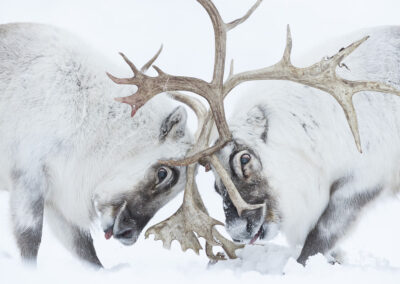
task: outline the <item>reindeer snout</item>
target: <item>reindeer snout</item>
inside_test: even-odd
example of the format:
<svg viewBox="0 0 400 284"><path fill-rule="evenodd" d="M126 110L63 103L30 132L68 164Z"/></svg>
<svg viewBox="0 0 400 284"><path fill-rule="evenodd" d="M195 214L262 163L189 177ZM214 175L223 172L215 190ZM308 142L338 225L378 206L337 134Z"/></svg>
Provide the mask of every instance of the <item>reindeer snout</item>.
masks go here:
<svg viewBox="0 0 400 284"><path fill-rule="evenodd" d="M132 207L130 211L126 203L124 203L119 210L117 214L113 228L113 234L114 238L121 242L122 244L126 245L130 245L134 244L137 240L141 232L147 223L149 221L150 217L138 215L133 212Z"/></svg>
<svg viewBox="0 0 400 284"><path fill-rule="evenodd" d="M236 241L244 242L245 241L252 240L256 234L260 232L264 221L264 213L262 208L254 210L247 210L242 212L242 216L239 216L237 211L234 205L229 199L224 199L224 208L226 219L226 224L227 230L231 237Z"/></svg>
<svg viewBox="0 0 400 284"><path fill-rule="evenodd" d="M118 239L122 243L125 245L131 245L136 242L141 230L137 228L137 225L135 221L132 217L130 213L125 204L120 209L115 220L115 223L113 227L113 232L114 238Z"/></svg>

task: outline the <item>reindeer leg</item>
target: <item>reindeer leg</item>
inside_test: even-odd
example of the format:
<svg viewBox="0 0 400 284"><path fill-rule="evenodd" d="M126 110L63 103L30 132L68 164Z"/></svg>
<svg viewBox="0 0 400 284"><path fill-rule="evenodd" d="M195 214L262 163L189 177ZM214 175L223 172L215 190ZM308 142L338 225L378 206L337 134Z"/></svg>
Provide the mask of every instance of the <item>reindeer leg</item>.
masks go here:
<svg viewBox="0 0 400 284"><path fill-rule="evenodd" d="M345 178L341 178L332 185L330 202L314 228L307 237L301 253L297 260L301 264L305 265L308 258L313 255L320 253L324 254L332 250L335 246L340 238L346 234L349 228L353 225L361 210L366 205L377 197L382 190L382 187L378 186L373 187L366 190L358 190L359 186L356 183Z"/></svg>
<svg viewBox="0 0 400 284"><path fill-rule="evenodd" d="M41 242L43 221L44 198L43 195L45 184L39 174L36 178L30 178L25 172L18 170L13 170L12 177L14 185L10 195L10 207L13 229L21 255L22 260L35 265L39 248Z"/></svg>
<svg viewBox="0 0 400 284"><path fill-rule="evenodd" d="M85 262L89 263L97 268L102 268L102 265L98 258L94 247L93 242L90 231L82 229L75 225L68 222L62 214L55 208L51 206L46 207L46 219L56 237L60 240L66 249Z"/></svg>

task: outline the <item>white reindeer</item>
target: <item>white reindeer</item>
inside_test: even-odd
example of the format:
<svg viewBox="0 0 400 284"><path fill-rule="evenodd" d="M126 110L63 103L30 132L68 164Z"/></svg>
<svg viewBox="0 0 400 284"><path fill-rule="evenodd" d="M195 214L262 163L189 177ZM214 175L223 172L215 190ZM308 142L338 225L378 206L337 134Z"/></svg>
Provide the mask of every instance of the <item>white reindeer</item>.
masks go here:
<svg viewBox="0 0 400 284"><path fill-rule="evenodd" d="M186 113L183 107L174 108L168 99L160 97L151 101L131 119L128 107L112 99L132 92L132 88L124 89L116 85L106 76L105 71L113 68L78 39L59 29L40 24L7 24L0 27L0 188L10 192L10 206L13 228L23 260L36 261L41 238L44 212L50 225L64 245L82 259L101 267L93 245L90 229L98 214L107 239L113 236L126 245L134 244L141 231L155 212L175 196L184 187L185 173L184 167L173 167L161 166L157 161L161 159L182 157L186 152L192 139L186 128Z"/></svg>
<svg viewBox="0 0 400 284"><path fill-rule="evenodd" d="M353 99L357 115L363 153L359 153L342 109L335 99L319 90L286 81L256 82L244 92L239 105L228 123L234 139L219 152L218 156L244 200L251 204L266 204L266 210L261 209L253 210L239 216L218 174L216 174L216 190L223 198L227 229L233 239L247 243L272 237L279 228L286 236L290 244L304 246L297 261L304 264L309 256L319 253L327 253L333 250L339 241L350 229L365 208L379 198L399 192L400 180L400 99L393 95L368 92L357 94ZM338 72L342 78L354 80L370 80L388 83L396 88L400 88L400 27L382 27L363 31L333 42L338 49L365 35L372 36L350 55Z"/></svg>

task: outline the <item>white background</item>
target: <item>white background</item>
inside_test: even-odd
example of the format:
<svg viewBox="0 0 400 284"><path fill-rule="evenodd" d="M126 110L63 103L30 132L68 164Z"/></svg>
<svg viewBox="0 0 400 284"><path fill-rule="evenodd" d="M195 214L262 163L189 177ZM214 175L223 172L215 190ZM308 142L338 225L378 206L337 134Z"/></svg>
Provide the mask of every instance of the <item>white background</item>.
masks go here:
<svg viewBox="0 0 400 284"><path fill-rule="evenodd" d="M304 269L291 260L284 270L285 276L265 274L267 267L279 262L280 253L272 250L262 253L252 247L247 260L235 261L206 270L207 260L203 252L200 257L191 252L180 253L179 245L175 244L171 252L163 249L160 243L142 238L132 247L123 247L114 240L105 242L100 231L95 232L96 245L100 258L109 270L100 272L91 272L84 268L63 249L46 228L39 257L39 268L35 271L29 271L19 265L10 227L7 206L7 194L0 191L0 283L66 283L87 281L104 283L114 281L122 281L131 283L154 282L180 283L195 282L251 282L256 281L294 283L319 283L323 281L327 283L363 281L363 283L400 283L400 231L399 227L400 207L399 200L383 202L369 211L353 234L343 245L349 253L348 263L339 267L326 264L323 258L318 256ZM91 0L87 1L15 0L0 0L0 24L11 22L40 22L59 26L78 35L104 56L124 66L116 52L122 51L140 65L149 59L163 42L165 49L156 64L170 74L194 76L209 80L211 76L213 60L213 36L211 24L206 13L195 0ZM235 72L257 68L275 63L283 52L286 24L291 24L294 45L292 58L295 64L302 62L301 54L327 40L363 28L380 25L399 25L400 0L363 0L323 0L265 0L251 18L228 35L228 59L235 58ZM254 2L249 0L214 0L226 22L242 16ZM211 175L200 174L198 180L207 205L213 215L222 220L221 201L213 191ZM170 215L180 205L180 197L161 210L151 222L153 224ZM227 102L228 114L235 101L233 96ZM317 59L326 55L316 53L312 55ZM191 117L191 126L195 122Z"/></svg>

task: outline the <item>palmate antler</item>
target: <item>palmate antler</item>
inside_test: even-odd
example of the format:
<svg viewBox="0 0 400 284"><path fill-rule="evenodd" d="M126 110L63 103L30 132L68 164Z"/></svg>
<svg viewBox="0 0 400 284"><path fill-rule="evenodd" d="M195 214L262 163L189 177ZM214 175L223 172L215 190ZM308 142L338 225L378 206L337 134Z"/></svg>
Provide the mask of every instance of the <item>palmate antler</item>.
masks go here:
<svg viewBox="0 0 400 284"><path fill-rule="evenodd" d="M145 234L146 238L151 234L155 234L155 240L162 240L164 247L169 248L173 240L178 240L183 250L193 249L197 254L202 247L198 241L198 237L202 237L206 239L206 253L209 258L213 260L220 260L225 259L224 254L213 254L212 246L222 246L226 254L230 258L236 258L235 250L244 246L238 245L230 241L221 235L214 227L216 225L223 225L222 223L210 217L204 205L199 193L195 182L196 170L197 164L192 164L187 167L186 176L186 183L183 203L176 213L166 220L148 229ZM170 95L175 99L184 103L193 109L198 118L198 128L195 135L195 143L190 152L194 152L207 147L213 123L211 112L206 112L206 109L202 103L196 99L173 91Z"/></svg>
<svg viewBox="0 0 400 284"><path fill-rule="evenodd" d="M197 101L184 95L175 93L174 97L184 102L194 109L199 118L199 128L196 134L196 142L185 159L177 161L161 161L167 165L187 166L187 180L183 204L177 212L168 219L152 227L145 234L155 234L155 239L161 239L167 248L175 238L180 242L184 250L191 248L197 252L201 247L197 238L203 236L206 240L206 251L208 256L213 259L219 259L212 252L212 246L221 245L230 257L235 257L235 250L238 246L221 236L213 226L222 224L209 217L199 194L194 180L197 162L203 165L212 164L227 189L230 198L240 214L246 210L253 210L266 205L260 204L247 204L241 197L229 176L214 154L230 141L232 137L226 121L224 109L224 99L232 89L243 82L257 80L287 80L320 89L330 94L336 99L343 109L353 135L357 148L361 152L361 146L356 115L352 101L352 96L356 93L363 91L373 91L400 95L400 92L391 86L377 82L355 81L346 80L337 76L336 68L342 65L342 61L369 37L366 37L342 49L338 53L304 69L293 66L290 59L292 42L289 26L287 32L287 43L282 59L275 65L256 70L233 74L233 68L224 84L224 77L226 58L226 36L228 31L247 20L263 0L258 0L248 12L241 18L226 24L211 0L197 0L207 12L212 22L215 38L215 54L213 78L211 82L207 82L201 79L191 77L175 76L163 72L160 68L153 66L159 75L155 77L147 76L134 65L125 55L121 54L134 73L132 78L120 79L108 74L113 81L118 84L132 84L138 86L138 91L133 95L115 100L132 105L132 115L152 97L162 92L183 91L188 91L204 97L210 106L210 111L206 114L205 108ZM214 120L219 134L218 142L213 146L209 148L209 138L212 125Z"/></svg>

